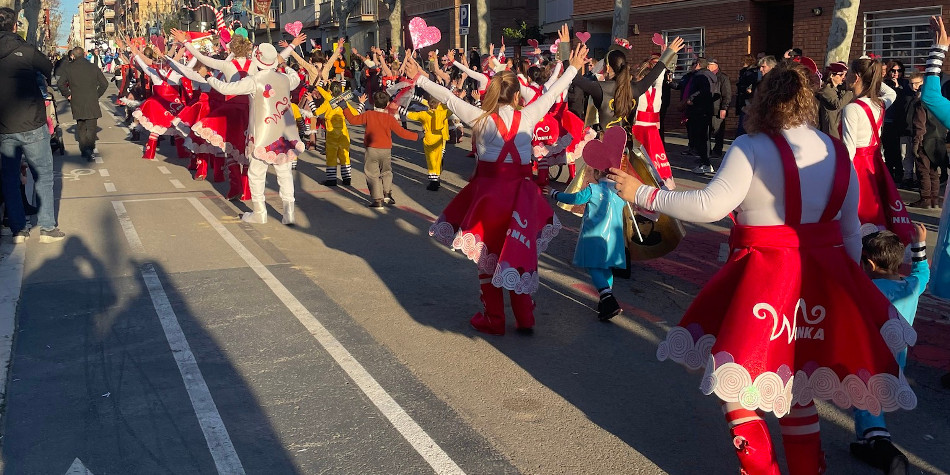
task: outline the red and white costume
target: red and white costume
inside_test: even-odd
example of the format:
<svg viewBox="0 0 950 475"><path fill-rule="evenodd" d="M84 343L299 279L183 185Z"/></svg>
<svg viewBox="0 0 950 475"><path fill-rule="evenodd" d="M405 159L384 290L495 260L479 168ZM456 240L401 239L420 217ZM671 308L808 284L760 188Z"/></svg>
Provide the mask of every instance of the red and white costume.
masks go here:
<svg viewBox="0 0 950 475"><path fill-rule="evenodd" d="M150 79L152 84L152 96L145 100L132 115L138 123L152 134L165 135L178 121L176 117L184 106L178 87L182 76L173 70L166 68L158 69L145 63L140 57L136 56L135 59L141 68ZM179 133L173 129L170 135Z"/></svg>
<svg viewBox="0 0 950 475"><path fill-rule="evenodd" d="M882 83L882 94L883 108L876 105L867 98L861 98L844 107L840 126L842 140L852 156L860 187L860 199L857 213L862 223L875 226L879 229L888 229L896 233L906 245L914 241L915 232L908 213L893 180L884 163L880 139L880 133L886 108L890 106L896 96L895 91Z"/></svg>
<svg viewBox="0 0 950 475"><path fill-rule="evenodd" d="M846 147L813 128L805 126L784 131L773 138L763 134L738 137L725 157L722 168L705 189L678 193L643 186L637 191L636 204L690 222L713 222L737 209L737 223L729 239L732 251L727 263L700 292L677 327L671 329L656 353L661 360L672 359L692 369L707 368L700 390L748 409L770 412L781 418L795 405L806 406L814 400L830 400L842 408L854 407L876 413L916 407L916 396L901 373L894 355L916 341L916 333L857 265L861 250L857 180L848 162Z"/></svg>
<svg viewBox="0 0 950 475"><path fill-rule="evenodd" d="M458 98L448 90L422 77L415 83L441 101L462 120L475 128L474 136L480 150L476 172L471 180L448 205L428 233L438 241L462 252L477 265L485 310L472 317L472 324L481 331L498 334L504 333L504 307L502 289L509 291L518 328L529 329L534 326L533 302L530 296L539 286L538 257L560 229L560 224L539 188L531 179L531 143L533 129L552 106L557 95L566 89L576 74L576 69L571 67L552 85L550 93L542 95L520 111L509 105L501 106L497 113L477 124L476 120L485 111Z"/></svg>
<svg viewBox="0 0 950 475"><path fill-rule="evenodd" d="M636 101L635 123L632 128L633 135L646 149L647 154L667 188L671 190L676 187L672 176L672 170L667 157L664 144L659 133L660 120L661 92L662 85L665 75L660 75L652 86Z"/></svg>

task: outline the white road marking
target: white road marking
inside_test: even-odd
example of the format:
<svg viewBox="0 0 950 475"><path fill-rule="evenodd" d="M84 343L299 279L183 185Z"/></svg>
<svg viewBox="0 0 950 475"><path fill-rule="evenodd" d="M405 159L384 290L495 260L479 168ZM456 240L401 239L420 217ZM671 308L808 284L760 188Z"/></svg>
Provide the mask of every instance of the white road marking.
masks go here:
<svg viewBox="0 0 950 475"><path fill-rule="evenodd" d="M185 189L186 187L177 179L169 179L170 183L176 188L181 189Z"/></svg>
<svg viewBox="0 0 950 475"><path fill-rule="evenodd" d="M224 227L214 215L203 206L197 198L186 198L231 248L237 253L282 302L366 395L390 422L428 463L439 474L464 474L464 472L449 456L405 411L385 390L353 356L285 286L229 231Z"/></svg>
<svg viewBox="0 0 950 475"><path fill-rule="evenodd" d="M0 282L4 283L0 288L0 403L5 402L5 392L7 380L7 375L12 355L12 346L15 328L15 319L17 306L20 299L26 248L26 244L14 244L8 242L0 245L0 253L4 256L0 262Z"/></svg>
<svg viewBox="0 0 950 475"><path fill-rule="evenodd" d="M141 273L176 363L219 474L245 474L244 469L198 365L153 265L147 263L142 266ZM144 253L144 247L123 203L116 201L112 203L121 226L134 253Z"/></svg>
<svg viewBox="0 0 950 475"><path fill-rule="evenodd" d="M116 188L113 182L107 182L105 183L104 184L105 190L108 192L116 192Z"/></svg>
<svg viewBox="0 0 950 475"><path fill-rule="evenodd" d="M165 166L158 166L157 169L163 174L167 174L165 175L171 174L170 170Z"/></svg>
<svg viewBox="0 0 950 475"><path fill-rule="evenodd" d="M100 168L99 173L102 177L109 177L110 175L109 171L106 169L101 169Z"/></svg>
<svg viewBox="0 0 950 475"><path fill-rule="evenodd" d="M107 110L111 113L107 114L112 118L115 125L118 126L120 125L119 121L114 112L114 109L107 103L101 100L100 99L100 104Z"/></svg>
<svg viewBox="0 0 950 475"><path fill-rule="evenodd" d="M97 156L94 158L95 162L95 163L100 164L104 163L102 157Z"/></svg>
<svg viewBox="0 0 950 475"><path fill-rule="evenodd" d="M65 473L65 475L94 475L91 471L86 468L79 458L75 458L73 462L70 466Z"/></svg>

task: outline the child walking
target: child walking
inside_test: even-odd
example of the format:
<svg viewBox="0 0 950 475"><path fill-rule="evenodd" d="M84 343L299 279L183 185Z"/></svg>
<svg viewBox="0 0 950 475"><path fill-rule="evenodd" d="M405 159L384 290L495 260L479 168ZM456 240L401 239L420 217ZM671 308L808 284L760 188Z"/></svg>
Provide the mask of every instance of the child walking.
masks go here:
<svg viewBox="0 0 950 475"><path fill-rule="evenodd" d="M904 246L897 234L886 230L875 232L864 237L861 264L867 274L907 322L912 325L916 315L919 298L926 288L930 279L930 271L926 256L926 229L921 223L914 223L915 239L911 245L912 267L910 275L906 277L899 275L898 268L903 261ZM854 410L855 428L857 442L851 443L850 448L852 454L857 458L888 473L902 473L909 470L908 458L892 444L890 434L886 427L883 412L876 416L865 410ZM903 369L905 365L907 352L906 348L896 355L899 366ZM901 467L902 471L894 472Z"/></svg>
<svg viewBox="0 0 950 475"><path fill-rule="evenodd" d="M424 132L423 143L429 182L426 190L437 191L440 187L440 178L446 142L449 138L449 118L452 114L441 101L431 96L428 100L428 110L423 111L409 112L405 115L408 119L422 124Z"/></svg>
<svg viewBox="0 0 950 475"><path fill-rule="evenodd" d="M543 189L556 201L573 205L586 204L572 265L586 268L599 295L598 316L603 322L623 313L612 292L613 276L611 268L626 268L623 222L624 200L617 195L614 183L606 178L606 172L592 168L592 176L596 181L577 193L569 193L552 190L547 186Z"/></svg>
<svg viewBox="0 0 950 475"><path fill-rule="evenodd" d="M394 205L395 201L392 195L392 181L393 175L391 165L392 143L392 132L407 140L418 140L419 134L407 130L400 125L393 116L385 111L391 100L390 95L383 91L378 91L373 94L374 110L363 112L357 115L352 113L348 106L342 109L347 122L354 125L365 125L364 144L366 150L364 160L364 172L370 192L372 201L368 207L376 209L383 208L384 199L390 205ZM368 100L364 93L359 99L362 106Z"/></svg>

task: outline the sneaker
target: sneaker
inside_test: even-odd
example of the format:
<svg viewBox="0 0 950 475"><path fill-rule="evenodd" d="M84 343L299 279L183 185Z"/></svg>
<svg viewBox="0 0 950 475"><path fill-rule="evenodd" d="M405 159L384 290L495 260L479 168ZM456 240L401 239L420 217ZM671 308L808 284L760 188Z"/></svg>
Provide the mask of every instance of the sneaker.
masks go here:
<svg viewBox="0 0 950 475"><path fill-rule="evenodd" d="M440 187L440 182L436 181L430 181L426 188L427 190L432 191L437 191Z"/></svg>
<svg viewBox="0 0 950 475"><path fill-rule="evenodd" d="M906 456L898 449L893 444L886 436L868 441L866 440L850 444L850 451L854 457L862 461L887 473L907 473L909 469L909 462Z"/></svg>
<svg viewBox="0 0 950 475"><path fill-rule="evenodd" d="M923 198L911 203L906 203L906 206L911 208L930 209L931 207L931 199L927 198Z"/></svg>
<svg viewBox="0 0 950 475"><path fill-rule="evenodd" d="M608 320L622 313L622 310L612 293L607 293L601 297L598 307L598 318L602 321Z"/></svg>
<svg viewBox="0 0 950 475"><path fill-rule="evenodd" d="M26 242L30 238L30 234L29 230L25 229L11 235L14 243L18 244Z"/></svg>
<svg viewBox="0 0 950 475"><path fill-rule="evenodd" d="M57 228L50 230L45 230L41 229L39 239L41 243L50 243L59 241L64 239L66 235L61 231Z"/></svg>
<svg viewBox="0 0 950 475"><path fill-rule="evenodd" d="M387 192L389 193L384 193L384 200L387 204L391 205L395 205L396 201L394 199L392 195L392 192Z"/></svg>
<svg viewBox="0 0 950 475"><path fill-rule="evenodd" d="M325 186L332 187L338 186L337 185L337 181L336 179L328 180L330 179L323 181L321 184Z"/></svg>
<svg viewBox="0 0 950 475"><path fill-rule="evenodd" d="M376 209L380 209L384 208L383 201L384 200L375 200L369 204L368 207L371 208Z"/></svg>
<svg viewBox="0 0 950 475"><path fill-rule="evenodd" d="M342 185L346 186L350 186L351 184L351 178L345 178L343 179L342 180Z"/></svg>
<svg viewBox="0 0 950 475"><path fill-rule="evenodd" d="M715 172L714 168L710 165L700 165L695 167L691 170L693 173L702 175L707 174L711 174Z"/></svg>

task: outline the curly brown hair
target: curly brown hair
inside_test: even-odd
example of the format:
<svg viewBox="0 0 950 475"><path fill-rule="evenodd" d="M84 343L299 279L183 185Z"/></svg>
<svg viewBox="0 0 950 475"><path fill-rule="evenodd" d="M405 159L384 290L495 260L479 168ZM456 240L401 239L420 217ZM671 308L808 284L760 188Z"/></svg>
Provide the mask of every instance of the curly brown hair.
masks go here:
<svg viewBox="0 0 950 475"><path fill-rule="evenodd" d="M745 129L751 134L762 133L776 133L781 130L806 125L816 126L818 106L811 82L809 70L799 63L788 61L777 66L764 76L762 82L757 88L751 104L748 108L745 125Z"/></svg>
<svg viewBox="0 0 950 475"><path fill-rule="evenodd" d="M244 58L250 57L254 45L250 41L250 40L240 35L234 35L232 39L229 43L229 50L233 53L235 57Z"/></svg>

